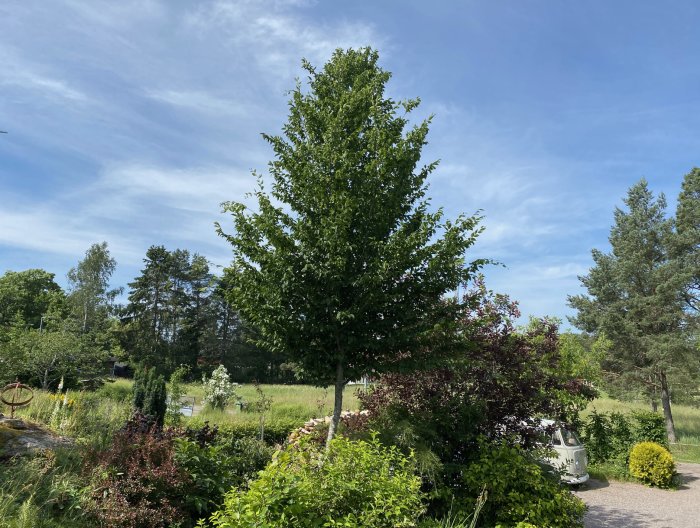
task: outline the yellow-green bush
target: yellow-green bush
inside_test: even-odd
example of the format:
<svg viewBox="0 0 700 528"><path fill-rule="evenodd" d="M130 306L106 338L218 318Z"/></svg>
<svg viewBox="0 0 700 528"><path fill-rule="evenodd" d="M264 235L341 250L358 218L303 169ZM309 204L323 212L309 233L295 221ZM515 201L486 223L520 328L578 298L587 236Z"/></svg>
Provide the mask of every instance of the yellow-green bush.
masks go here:
<svg viewBox="0 0 700 528"><path fill-rule="evenodd" d="M246 489L233 489L226 496L223 509L211 515L211 526L218 528L292 527L299 528L315 528L323 526L350 528L412 528L417 526L419 518L424 510L420 479L415 474L415 462L412 456L406 457L394 447L384 447L374 438L370 441L354 441L338 436L326 450L305 439L279 452L273 460ZM199 526L207 526L203 520Z"/></svg>
<svg viewBox="0 0 700 528"><path fill-rule="evenodd" d="M668 450L662 446L654 442L642 442L635 445L630 452L629 463L630 474L636 478L647 484L660 487L669 487L672 483L673 478L675 474L675 465L672 456Z"/></svg>

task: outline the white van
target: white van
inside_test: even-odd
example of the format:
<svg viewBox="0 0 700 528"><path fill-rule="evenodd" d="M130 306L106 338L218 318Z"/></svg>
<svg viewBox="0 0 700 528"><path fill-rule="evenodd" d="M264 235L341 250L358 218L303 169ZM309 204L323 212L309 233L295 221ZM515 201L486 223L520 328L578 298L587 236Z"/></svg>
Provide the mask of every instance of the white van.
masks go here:
<svg viewBox="0 0 700 528"><path fill-rule="evenodd" d="M542 427L550 429L554 427L553 433L548 437L549 441L549 445L554 451L556 455L551 458L547 459L547 463L553 466L557 469L563 471L561 477L563 482L573 485L581 484L589 480L587 469L588 460L585 448L575 433L561 425L551 420L542 419L541 422Z"/></svg>

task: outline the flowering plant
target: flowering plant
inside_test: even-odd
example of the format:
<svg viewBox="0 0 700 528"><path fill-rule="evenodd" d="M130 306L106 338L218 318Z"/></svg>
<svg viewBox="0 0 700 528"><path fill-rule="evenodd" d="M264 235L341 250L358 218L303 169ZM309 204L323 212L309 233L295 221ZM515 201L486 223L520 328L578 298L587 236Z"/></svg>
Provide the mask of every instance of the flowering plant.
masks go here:
<svg viewBox="0 0 700 528"><path fill-rule="evenodd" d="M214 408L223 410L231 399L236 396L235 388L235 384L230 381L229 374L224 366L222 364L212 372L211 378L207 379L206 375L203 376L204 394L203 402Z"/></svg>

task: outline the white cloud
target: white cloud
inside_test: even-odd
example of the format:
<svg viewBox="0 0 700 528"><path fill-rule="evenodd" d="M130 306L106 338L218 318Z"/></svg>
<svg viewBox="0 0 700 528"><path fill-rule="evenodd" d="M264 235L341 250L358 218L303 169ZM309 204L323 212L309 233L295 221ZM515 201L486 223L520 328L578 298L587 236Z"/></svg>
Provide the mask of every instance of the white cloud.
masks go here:
<svg viewBox="0 0 700 528"><path fill-rule="evenodd" d="M72 102L87 102L90 98L84 93L71 85L67 81L43 72L41 67L26 59L22 58L7 48L0 47L0 63L4 64L0 71L0 85L15 86L38 93L46 97L59 99Z"/></svg>
<svg viewBox="0 0 700 528"><path fill-rule="evenodd" d="M155 100L175 106L184 108L213 115L220 119L228 115L233 116L245 116L257 109L250 105L238 103L234 101L219 97L203 91L171 90L154 90L146 92L147 96Z"/></svg>
<svg viewBox="0 0 700 528"><path fill-rule="evenodd" d="M255 180L249 172L235 169L208 169L204 168L184 169L137 165L116 166L108 167L97 181L91 193L107 197L110 201L115 195L126 197L129 202L139 197L152 204L170 208L202 213L213 213L219 210L219 204L225 201L242 198L245 193L252 191Z"/></svg>
<svg viewBox="0 0 700 528"><path fill-rule="evenodd" d="M279 78L287 79L297 71L301 56L317 64L326 60L334 49L369 45L387 50L388 45L372 25L360 22L342 21L330 24L316 22L312 24L303 17L299 8L305 2L280 2L219 0L201 5L185 17L185 25L203 38L218 33L232 49L245 50L248 57L256 61L260 68Z"/></svg>

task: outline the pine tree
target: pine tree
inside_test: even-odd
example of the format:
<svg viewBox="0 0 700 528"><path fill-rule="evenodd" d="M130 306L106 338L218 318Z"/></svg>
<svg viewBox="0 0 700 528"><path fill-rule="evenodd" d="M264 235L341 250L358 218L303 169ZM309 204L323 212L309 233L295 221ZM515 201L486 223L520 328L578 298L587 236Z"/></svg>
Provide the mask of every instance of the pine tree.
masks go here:
<svg viewBox="0 0 700 528"><path fill-rule="evenodd" d="M593 249L594 265L586 276L579 278L589 294L570 297L570 305L579 312L571 321L581 329L604 337L610 341L609 355L604 363L606 370L613 375L617 386L638 387L652 399L660 396L670 443L677 441L671 408L669 375L679 368L685 368L688 363L688 355L692 349L690 338L687 333L686 316L679 287L678 269L671 250L674 239L673 220L666 218L666 202L663 194L655 198L643 180L631 187L625 200L627 210L615 209L615 221L609 239L612 250L609 254Z"/></svg>

